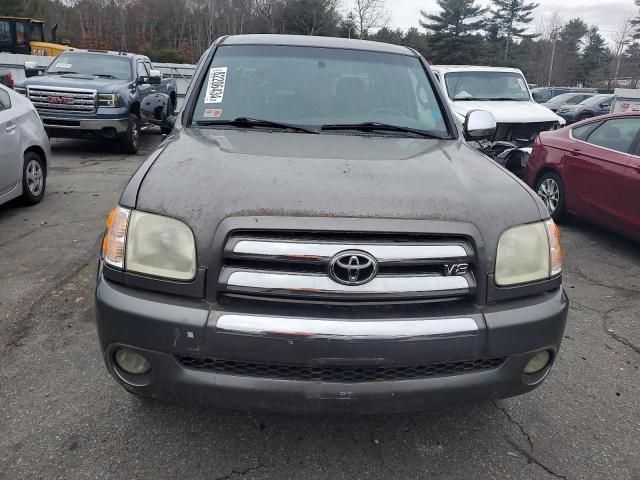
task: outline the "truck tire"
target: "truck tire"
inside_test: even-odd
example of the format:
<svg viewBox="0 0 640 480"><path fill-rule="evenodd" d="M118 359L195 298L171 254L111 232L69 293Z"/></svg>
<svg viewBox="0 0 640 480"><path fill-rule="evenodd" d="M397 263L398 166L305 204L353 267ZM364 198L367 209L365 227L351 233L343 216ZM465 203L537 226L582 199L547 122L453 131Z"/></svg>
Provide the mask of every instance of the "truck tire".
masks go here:
<svg viewBox="0 0 640 480"><path fill-rule="evenodd" d="M23 202L29 205L33 205L39 203L42 199L44 195L46 187L46 178L44 162L36 152L27 152L24 157L22 181L22 198Z"/></svg>
<svg viewBox="0 0 640 480"><path fill-rule="evenodd" d="M135 114L130 114L128 120L128 126L127 131L123 138L122 149L124 153L131 154L135 154L139 151L140 133L140 121L139 117Z"/></svg>

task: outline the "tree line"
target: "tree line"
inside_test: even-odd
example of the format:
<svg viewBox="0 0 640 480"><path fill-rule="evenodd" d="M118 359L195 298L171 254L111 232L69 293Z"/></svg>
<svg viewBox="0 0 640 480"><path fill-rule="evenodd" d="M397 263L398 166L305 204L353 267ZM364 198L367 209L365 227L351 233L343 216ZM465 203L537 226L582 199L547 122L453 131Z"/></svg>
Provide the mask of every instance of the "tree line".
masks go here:
<svg viewBox="0 0 640 480"><path fill-rule="evenodd" d="M625 78L635 87L640 77L640 18L624 18L609 45L597 25L588 25L580 18L563 20L556 14L533 23L537 4L531 0L492 0L491 8L484 8L475 0L440 0L416 13L416 26L406 30L389 28L391 13L384 0L0 0L0 14L36 17L58 26L58 37L68 39L74 47L143 52L158 62L179 62L194 63L212 42L221 35L251 33L269 33L315 35L359 38L405 45L416 49L434 64L473 64L517 67L522 69L530 82L540 85L579 85L611 88ZM639 8L640 0L634 0Z"/></svg>

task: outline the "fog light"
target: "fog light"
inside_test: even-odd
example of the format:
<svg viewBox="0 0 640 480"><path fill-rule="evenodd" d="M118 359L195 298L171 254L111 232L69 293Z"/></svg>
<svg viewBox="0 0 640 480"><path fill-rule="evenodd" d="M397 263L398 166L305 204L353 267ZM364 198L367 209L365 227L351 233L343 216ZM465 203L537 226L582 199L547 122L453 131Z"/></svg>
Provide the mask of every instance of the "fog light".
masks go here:
<svg viewBox="0 0 640 480"><path fill-rule="evenodd" d="M141 355L127 348L119 348L115 354L115 362L124 371L131 374L138 375L146 373L150 368L149 362Z"/></svg>
<svg viewBox="0 0 640 480"><path fill-rule="evenodd" d="M536 354L526 365L523 371L526 374L534 374L539 372L545 368L549 363L551 359L551 355L549 351L543 351Z"/></svg>

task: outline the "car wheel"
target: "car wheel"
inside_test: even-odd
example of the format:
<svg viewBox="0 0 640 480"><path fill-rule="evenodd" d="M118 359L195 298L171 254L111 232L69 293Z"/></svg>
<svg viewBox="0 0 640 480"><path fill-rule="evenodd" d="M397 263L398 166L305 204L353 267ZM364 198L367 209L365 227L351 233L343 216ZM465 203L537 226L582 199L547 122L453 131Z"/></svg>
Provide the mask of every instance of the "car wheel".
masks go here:
<svg viewBox="0 0 640 480"><path fill-rule="evenodd" d="M565 200L565 192L564 185L559 175L553 172L547 172L538 179L535 190L540 197L547 208L552 218L556 221L560 222L566 217Z"/></svg>
<svg viewBox="0 0 640 480"><path fill-rule="evenodd" d="M123 149L124 153L131 154L135 154L139 151L140 133L140 120L138 116L134 114L130 114L128 120L128 124L127 131L124 138Z"/></svg>
<svg viewBox="0 0 640 480"><path fill-rule="evenodd" d="M24 160L22 182L23 191L22 198L24 202L31 205L39 203L42 199L44 195L46 187L46 177L44 163L40 156L34 152L29 152L25 154Z"/></svg>

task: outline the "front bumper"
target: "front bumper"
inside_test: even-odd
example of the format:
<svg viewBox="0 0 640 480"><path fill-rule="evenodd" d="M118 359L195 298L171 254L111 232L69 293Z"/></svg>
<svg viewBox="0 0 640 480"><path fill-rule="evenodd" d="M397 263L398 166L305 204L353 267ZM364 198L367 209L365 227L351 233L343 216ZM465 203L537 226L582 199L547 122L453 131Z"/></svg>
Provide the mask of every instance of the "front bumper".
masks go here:
<svg viewBox="0 0 640 480"><path fill-rule="evenodd" d="M140 395L171 401L204 403L234 408L296 412L373 413L416 410L522 394L535 388L544 380L553 362L539 374L527 376L522 373L524 366L540 350L550 350L554 359L560 346L567 316L568 300L562 289L516 301L503 302L480 310L468 306L466 312L452 311L443 317L427 317L410 321L386 318L363 322L354 329L355 320L350 322L327 318L320 321L283 316L267 317L258 312L227 311L219 305L133 289L107 280L100 273L96 293L98 331L106 365L110 373L127 389ZM330 370L333 365L348 365L355 368L373 363L379 367L459 362L474 359L501 359L498 367L469 373L443 374L420 378L367 381L329 381L313 379L268 378L264 373L246 374L200 370L184 365L184 356L197 359L220 358L259 365L256 372L265 364L325 367ZM150 372L141 376L130 376L114 363L114 352L123 345L142 354L151 364ZM275 319L271 329L263 323L269 318Z"/></svg>
<svg viewBox="0 0 640 480"><path fill-rule="evenodd" d="M560 112L556 112L556 114L566 120L567 124L575 123L577 120L579 113L577 112L568 112L558 111Z"/></svg>
<svg viewBox="0 0 640 480"><path fill-rule="evenodd" d="M99 135L107 137L111 137L126 133L128 126L128 111L125 109L109 109L115 111L105 112L100 108L96 114L90 117L85 116L40 110L38 112L45 128L50 133L57 134L57 136L68 136L73 137L87 135Z"/></svg>

